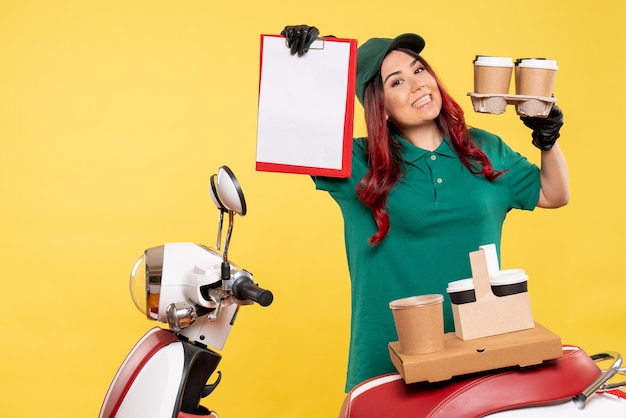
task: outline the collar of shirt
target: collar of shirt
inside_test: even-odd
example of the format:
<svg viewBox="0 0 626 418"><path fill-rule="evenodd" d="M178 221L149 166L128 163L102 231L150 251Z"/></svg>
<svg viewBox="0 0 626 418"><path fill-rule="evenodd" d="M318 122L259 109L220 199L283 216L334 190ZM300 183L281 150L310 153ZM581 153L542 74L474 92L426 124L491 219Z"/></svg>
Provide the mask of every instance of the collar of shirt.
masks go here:
<svg viewBox="0 0 626 418"><path fill-rule="evenodd" d="M445 136L442 142L434 151L429 151L418 147L409 142L398 135L394 136L402 143L401 155L404 160L408 162L413 162L433 153L443 156L451 157L455 157L456 154L451 145L448 138Z"/></svg>

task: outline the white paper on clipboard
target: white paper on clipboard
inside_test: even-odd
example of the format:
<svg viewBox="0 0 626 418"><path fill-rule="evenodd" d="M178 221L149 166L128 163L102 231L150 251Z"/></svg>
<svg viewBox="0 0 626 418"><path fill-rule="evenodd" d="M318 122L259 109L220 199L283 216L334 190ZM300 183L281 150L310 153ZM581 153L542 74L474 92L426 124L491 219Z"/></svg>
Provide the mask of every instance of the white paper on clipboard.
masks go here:
<svg viewBox="0 0 626 418"><path fill-rule="evenodd" d="M257 136L257 170L341 177L349 177L351 173L351 160L356 60L356 40L328 38L316 40L304 56L291 55L290 50L286 45L284 37L276 35L261 35L261 65Z"/></svg>

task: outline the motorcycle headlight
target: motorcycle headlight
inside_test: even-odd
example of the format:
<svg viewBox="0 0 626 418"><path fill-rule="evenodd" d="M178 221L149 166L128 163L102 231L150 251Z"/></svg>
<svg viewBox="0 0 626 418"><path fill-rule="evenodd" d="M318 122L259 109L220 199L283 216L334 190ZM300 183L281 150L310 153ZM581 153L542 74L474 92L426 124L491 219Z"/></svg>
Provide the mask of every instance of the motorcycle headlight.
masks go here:
<svg viewBox="0 0 626 418"><path fill-rule="evenodd" d="M130 278L130 290L131 296L135 305L148 319L157 320L160 300L163 263L164 246L160 246L147 249L142 256L137 259L132 268Z"/></svg>

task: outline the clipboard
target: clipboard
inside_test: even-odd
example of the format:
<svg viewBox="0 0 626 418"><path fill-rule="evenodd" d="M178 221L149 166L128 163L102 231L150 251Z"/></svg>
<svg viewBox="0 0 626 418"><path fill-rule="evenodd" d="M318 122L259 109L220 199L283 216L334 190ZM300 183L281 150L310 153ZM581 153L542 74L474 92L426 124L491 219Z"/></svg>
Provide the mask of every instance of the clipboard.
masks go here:
<svg viewBox="0 0 626 418"><path fill-rule="evenodd" d="M261 41L256 166L257 171L279 172L343 178L350 177L351 173L357 43L356 39L325 38L317 39L304 56L291 55L283 35L261 35Z"/></svg>

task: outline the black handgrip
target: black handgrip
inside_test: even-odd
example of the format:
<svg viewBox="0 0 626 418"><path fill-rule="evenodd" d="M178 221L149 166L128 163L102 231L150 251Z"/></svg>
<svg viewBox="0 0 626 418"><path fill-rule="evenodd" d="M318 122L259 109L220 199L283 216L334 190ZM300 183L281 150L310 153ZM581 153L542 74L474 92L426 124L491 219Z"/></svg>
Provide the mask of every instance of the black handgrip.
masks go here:
<svg viewBox="0 0 626 418"><path fill-rule="evenodd" d="M273 295L271 291L264 289L253 283L251 279L247 277L242 277L235 281L232 286L233 295L240 300L244 300L248 299L258 303L260 306L269 306L273 301Z"/></svg>

